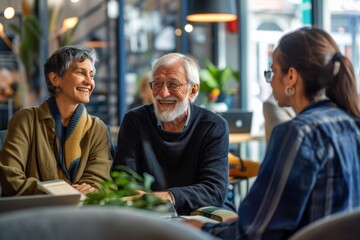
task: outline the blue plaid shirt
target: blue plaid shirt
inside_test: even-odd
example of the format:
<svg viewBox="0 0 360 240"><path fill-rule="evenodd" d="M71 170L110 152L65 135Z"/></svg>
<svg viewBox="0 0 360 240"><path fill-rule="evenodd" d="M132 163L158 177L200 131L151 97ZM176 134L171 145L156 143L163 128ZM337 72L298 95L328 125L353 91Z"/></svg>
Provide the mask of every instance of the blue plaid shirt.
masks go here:
<svg viewBox="0 0 360 240"><path fill-rule="evenodd" d="M281 124L274 128L259 174L250 191L238 209L239 219L234 222L215 224L206 224L203 229L222 239L286 239L302 227L322 217L338 212L351 210L360 206L360 120L350 115L337 107L330 100L323 100L311 104L292 120Z"/></svg>

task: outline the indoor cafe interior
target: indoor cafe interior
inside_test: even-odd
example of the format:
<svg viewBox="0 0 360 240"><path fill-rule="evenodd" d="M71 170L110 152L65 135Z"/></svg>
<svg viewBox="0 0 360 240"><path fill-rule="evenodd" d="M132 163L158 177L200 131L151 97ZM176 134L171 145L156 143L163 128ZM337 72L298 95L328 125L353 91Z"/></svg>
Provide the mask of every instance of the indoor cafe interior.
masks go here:
<svg viewBox="0 0 360 240"><path fill-rule="evenodd" d="M152 102L145 94L151 94L148 78L155 60L168 53L176 52L190 55L197 59L200 69L200 90L194 104L215 112L228 120L230 129L229 138L229 161L231 166L247 161L254 163L254 171L245 175L230 171L229 182L229 196L237 208L250 189L266 151L270 128L270 121L267 117L264 107L267 102L273 101L271 85L264 79L264 71L271 69L273 53L281 37L286 33L304 26L314 26L325 30L334 38L342 54L351 60L356 76L357 86L360 86L360 0L334 1L330 0L90 0L3 0L0 3L0 133L0 149L5 137L8 122L19 109L40 104L49 97L43 73L43 66L47 58L58 48L69 45L77 45L95 49L99 56L99 61L96 66L96 87L86 108L89 114L99 117L108 127L114 145L116 145L119 129L125 114L134 107ZM177 229L169 225L167 231L172 232L174 239L207 239L206 236L197 235L186 229ZM149 222L148 216L140 218L124 211L129 221ZM96 213L96 209L77 220L82 221ZM295 114L285 108L287 119L291 119ZM112 216L111 221L119 220L110 210L107 214ZM152 227L158 229L161 224L154 220ZM179 238L174 237L174 233L179 234ZM75 214L69 210L70 216ZM230 128L233 123L235 129Z"/></svg>

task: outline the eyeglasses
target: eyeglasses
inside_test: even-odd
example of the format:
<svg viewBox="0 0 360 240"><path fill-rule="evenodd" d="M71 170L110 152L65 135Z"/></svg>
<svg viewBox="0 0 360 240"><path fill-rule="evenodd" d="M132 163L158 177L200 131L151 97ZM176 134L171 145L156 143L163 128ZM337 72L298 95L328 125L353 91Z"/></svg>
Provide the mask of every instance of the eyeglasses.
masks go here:
<svg viewBox="0 0 360 240"><path fill-rule="evenodd" d="M187 83L183 83L175 82L171 81L166 83L166 85L164 82L160 81L154 81L149 83L150 87L153 91L160 91L163 87L165 84L169 92L175 92L179 90L181 86L189 84Z"/></svg>
<svg viewBox="0 0 360 240"><path fill-rule="evenodd" d="M274 75L274 72L271 70L266 70L268 71L264 71L264 76L266 80L266 82L271 83Z"/></svg>

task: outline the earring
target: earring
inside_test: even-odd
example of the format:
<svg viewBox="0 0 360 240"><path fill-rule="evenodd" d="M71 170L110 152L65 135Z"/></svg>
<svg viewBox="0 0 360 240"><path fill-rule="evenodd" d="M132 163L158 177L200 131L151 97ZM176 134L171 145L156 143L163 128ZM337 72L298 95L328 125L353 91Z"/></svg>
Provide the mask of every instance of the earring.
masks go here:
<svg viewBox="0 0 360 240"><path fill-rule="evenodd" d="M58 94L60 93L60 86L55 86L55 93Z"/></svg>
<svg viewBox="0 0 360 240"><path fill-rule="evenodd" d="M288 97L289 95L289 97L294 95L295 93L295 88L291 86L288 86L287 88L286 86L285 93Z"/></svg>

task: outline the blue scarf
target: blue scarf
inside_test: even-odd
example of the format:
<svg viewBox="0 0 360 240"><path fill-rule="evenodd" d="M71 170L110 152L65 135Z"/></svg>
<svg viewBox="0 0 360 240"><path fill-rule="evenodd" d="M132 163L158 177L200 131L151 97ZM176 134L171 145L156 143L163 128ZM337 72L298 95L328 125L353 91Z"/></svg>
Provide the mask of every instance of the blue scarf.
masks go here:
<svg viewBox="0 0 360 240"><path fill-rule="evenodd" d="M71 118L67 127L63 126L61 117L54 97L50 97L48 100L48 104L50 112L55 123L56 139L55 138L56 144L54 142L56 159L59 167L59 177L62 178L62 176L72 183L74 182L77 171L79 166L81 154L80 142L83 137L92 124L92 120L88 114L84 105L85 104L79 104Z"/></svg>

